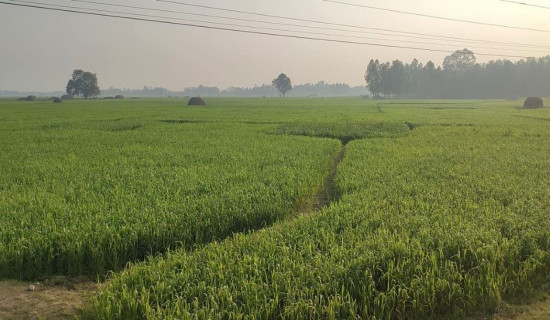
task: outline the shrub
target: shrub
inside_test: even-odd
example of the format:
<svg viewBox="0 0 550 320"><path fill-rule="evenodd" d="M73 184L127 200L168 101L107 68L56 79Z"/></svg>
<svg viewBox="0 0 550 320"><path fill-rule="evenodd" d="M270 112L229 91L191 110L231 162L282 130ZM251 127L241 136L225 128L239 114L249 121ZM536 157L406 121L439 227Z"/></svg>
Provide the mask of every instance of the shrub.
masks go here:
<svg viewBox="0 0 550 320"><path fill-rule="evenodd" d="M189 106L198 105L206 105L206 103L204 99L200 97L194 97L190 99L188 103Z"/></svg>
<svg viewBox="0 0 550 320"><path fill-rule="evenodd" d="M525 100L524 105L524 109L534 109L543 108L544 104L542 99L538 97L529 97Z"/></svg>
<svg viewBox="0 0 550 320"><path fill-rule="evenodd" d="M61 103L63 100L61 98L55 97L53 100L54 103Z"/></svg>
<svg viewBox="0 0 550 320"><path fill-rule="evenodd" d="M122 95L117 95L113 98L118 99L124 99L124 96Z"/></svg>
<svg viewBox="0 0 550 320"><path fill-rule="evenodd" d="M26 97L25 100L28 101L36 101L37 99L37 97L33 95L30 95Z"/></svg>

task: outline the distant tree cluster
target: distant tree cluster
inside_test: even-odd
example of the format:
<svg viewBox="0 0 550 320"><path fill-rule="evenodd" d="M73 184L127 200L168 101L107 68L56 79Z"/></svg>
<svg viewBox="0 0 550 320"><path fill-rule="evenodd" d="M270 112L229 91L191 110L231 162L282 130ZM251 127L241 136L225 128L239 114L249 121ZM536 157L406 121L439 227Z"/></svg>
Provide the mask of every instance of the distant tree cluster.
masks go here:
<svg viewBox="0 0 550 320"><path fill-rule="evenodd" d="M474 53L468 49L460 50L445 58L442 66L436 68L431 60L424 65L415 58L409 65L397 60L390 62L382 63L377 60L371 60L364 75L368 87L374 98L439 99L458 99L462 98L481 99L504 99L528 96L550 96L550 56L537 59L533 58L514 62L507 60L497 60L486 63L477 63Z"/></svg>

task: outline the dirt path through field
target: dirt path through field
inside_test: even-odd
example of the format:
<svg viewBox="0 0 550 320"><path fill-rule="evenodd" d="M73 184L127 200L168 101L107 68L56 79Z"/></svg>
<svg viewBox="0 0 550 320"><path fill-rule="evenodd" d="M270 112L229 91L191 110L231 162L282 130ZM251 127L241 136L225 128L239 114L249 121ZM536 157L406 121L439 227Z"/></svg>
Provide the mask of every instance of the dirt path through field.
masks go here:
<svg viewBox="0 0 550 320"><path fill-rule="evenodd" d="M312 204L312 213L319 210L330 205L330 202L336 200L333 199L334 193L334 184L339 165L343 158L346 150L346 145L344 144L339 152L334 159L330 170L328 175L325 179L323 187L319 193L315 197Z"/></svg>
<svg viewBox="0 0 550 320"><path fill-rule="evenodd" d="M529 305L514 306L508 305L502 308L502 310L491 318L487 319L494 320L529 320L533 319L540 320L550 320L550 298L547 298L546 300Z"/></svg>
<svg viewBox="0 0 550 320"><path fill-rule="evenodd" d="M5 320L42 319L40 320L69 319L77 319L80 314L80 310L92 295L98 291L98 284L82 279L69 279L61 277L41 282L30 283L14 281L0 281L0 319Z"/></svg>

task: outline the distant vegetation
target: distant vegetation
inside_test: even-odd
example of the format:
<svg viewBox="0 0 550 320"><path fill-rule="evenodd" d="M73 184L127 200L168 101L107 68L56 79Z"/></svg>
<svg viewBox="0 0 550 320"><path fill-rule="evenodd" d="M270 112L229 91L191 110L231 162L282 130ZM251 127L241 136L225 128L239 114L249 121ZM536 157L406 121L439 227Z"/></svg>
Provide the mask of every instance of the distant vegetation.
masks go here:
<svg viewBox="0 0 550 320"><path fill-rule="evenodd" d="M146 86L139 90L111 88L102 90L104 95L113 96L117 94L121 94L125 96L140 97L190 97L194 96L211 97L276 97L280 94L277 89L271 84L252 87L251 88L233 87L223 90L217 87L201 86L185 88L183 91L173 91L160 87L148 87ZM292 91L288 92L286 96L293 97L341 97L362 96L370 94L368 90L365 86L359 86L353 87L344 83L339 83L333 84L322 81L314 84L310 83L294 85Z"/></svg>
<svg viewBox="0 0 550 320"><path fill-rule="evenodd" d="M72 79L69 80L66 87L66 91L68 95L75 96L79 96L81 95L85 98L96 96L100 95L100 91L96 74L90 72L86 72L82 70L74 70L72 75Z"/></svg>
<svg viewBox="0 0 550 320"><path fill-rule="evenodd" d="M498 60L485 63L477 63L474 55L470 50L460 50L445 58L442 67L437 67L431 60L424 65L415 59L408 65L399 60L384 63L377 60L371 60L366 71L365 79L370 90L375 98L439 99L489 99L493 98L498 99L518 98L532 95L541 96L550 96L550 56L543 57L538 59L532 58L515 62L507 60Z"/></svg>
<svg viewBox="0 0 550 320"><path fill-rule="evenodd" d="M283 97L285 97L287 92L291 91L293 89L291 80L286 74L282 73L277 77L277 78L272 81L272 85L276 88Z"/></svg>

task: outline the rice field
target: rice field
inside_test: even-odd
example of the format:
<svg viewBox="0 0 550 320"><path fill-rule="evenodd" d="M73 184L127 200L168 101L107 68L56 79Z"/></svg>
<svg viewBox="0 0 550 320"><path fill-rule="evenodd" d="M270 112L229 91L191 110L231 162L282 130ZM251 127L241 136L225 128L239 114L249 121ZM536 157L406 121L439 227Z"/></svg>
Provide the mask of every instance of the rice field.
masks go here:
<svg viewBox="0 0 550 320"><path fill-rule="evenodd" d="M550 114L547 109L521 110L521 101L380 101L320 99L213 99L207 107L186 107L184 101L174 99L122 101L73 101L54 106L49 102L21 103L0 99L0 161L0 279L32 279L58 274L107 278L105 287L87 307L95 319L419 319L462 318L475 311L493 312L504 297L531 295L539 284L550 281L550 143ZM312 206L336 166L329 205L318 210Z"/></svg>

